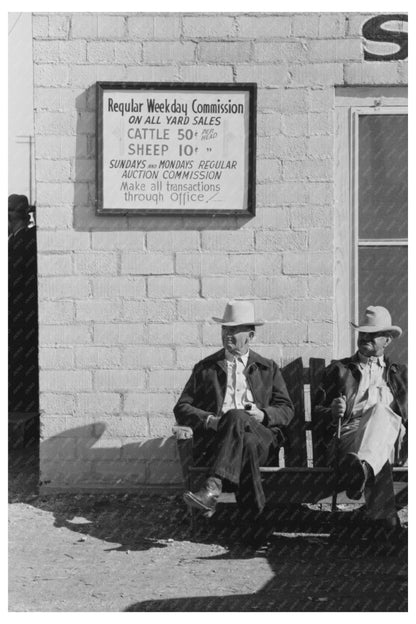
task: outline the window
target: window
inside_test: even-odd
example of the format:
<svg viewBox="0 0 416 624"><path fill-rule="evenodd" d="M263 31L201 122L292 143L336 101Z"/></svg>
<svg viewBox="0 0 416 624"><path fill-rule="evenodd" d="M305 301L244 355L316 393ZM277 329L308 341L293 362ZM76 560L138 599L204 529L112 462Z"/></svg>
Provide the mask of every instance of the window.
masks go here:
<svg viewBox="0 0 416 624"><path fill-rule="evenodd" d="M407 122L406 94L404 89L386 88L382 90L337 90L337 105L336 220L336 273L335 299L337 329L336 334L336 357L344 356L355 349L356 333L349 328L349 320L357 320L368 305L384 305L392 314L393 323L402 326L403 336L389 347L389 356L398 362L407 363L407 295L408 291L407 278L407 195L408 191Z"/></svg>

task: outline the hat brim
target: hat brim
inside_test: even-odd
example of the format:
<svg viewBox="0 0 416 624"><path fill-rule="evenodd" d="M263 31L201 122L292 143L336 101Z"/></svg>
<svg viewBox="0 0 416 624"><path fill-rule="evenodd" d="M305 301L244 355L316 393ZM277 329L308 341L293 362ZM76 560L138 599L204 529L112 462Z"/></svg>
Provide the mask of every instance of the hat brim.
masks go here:
<svg viewBox="0 0 416 624"><path fill-rule="evenodd" d="M243 322L239 321L233 322L228 322L223 319L216 317L212 317L212 318L215 322L219 323L224 326L232 326L247 325L260 326L265 324L265 321L261 320L256 320L248 322Z"/></svg>
<svg viewBox="0 0 416 624"><path fill-rule="evenodd" d="M351 326L356 330L360 332L367 333L386 332L390 332L394 338L400 337L402 334L402 329L398 326L377 326L371 325L363 326L359 326L351 322Z"/></svg>

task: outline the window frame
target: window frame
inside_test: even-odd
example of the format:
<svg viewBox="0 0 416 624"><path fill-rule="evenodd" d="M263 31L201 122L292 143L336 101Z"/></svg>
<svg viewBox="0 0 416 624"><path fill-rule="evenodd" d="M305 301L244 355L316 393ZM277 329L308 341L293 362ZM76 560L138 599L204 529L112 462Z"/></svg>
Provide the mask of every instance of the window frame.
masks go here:
<svg viewBox="0 0 416 624"><path fill-rule="evenodd" d="M334 357L339 358L354 352L356 348L356 335L350 324L350 320L357 324L360 312L358 297L359 286L358 277L358 255L360 247L401 246L408 247L408 239L360 239L358 230L359 192L358 185L359 175L359 115L408 114L407 97L407 88L403 87L361 88L336 89L335 108L336 115L335 190L335 215L334 306L335 325L334 336Z"/></svg>

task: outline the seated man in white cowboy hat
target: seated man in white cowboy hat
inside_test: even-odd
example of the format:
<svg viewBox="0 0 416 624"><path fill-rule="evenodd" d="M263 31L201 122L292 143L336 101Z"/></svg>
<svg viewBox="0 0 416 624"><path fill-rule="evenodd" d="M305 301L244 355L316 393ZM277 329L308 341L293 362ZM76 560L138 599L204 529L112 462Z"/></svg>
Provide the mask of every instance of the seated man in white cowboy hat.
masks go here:
<svg viewBox="0 0 416 624"><path fill-rule="evenodd" d="M252 350L250 346L255 336L256 326L263 325L264 321L255 319L253 303L246 301L229 301L222 318L213 317L213 320L221 324L223 348L196 364L190 377L174 409L174 413L178 423L193 428L195 442L202 441L205 454L209 453L210 475L199 492L185 492L184 499L188 506L199 509L210 515L214 512L224 479L237 486L237 500L242 507L251 509L255 515L263 510L265 503L265 496L262 488L259 469L284 441L282 429L288 425L294 414L293 406L280 371L275 361L263 357Z"/></svg>
<svg viewBox="0 0 416 624"><path fill-rule="evenodd" d="M405 366L392 363L384 356L384 352L393 339L398 338L402 333L401 328L392 324L391 316L387 309L381 306L370 306L366 309L364 319L359 325L351 324L358 332L358 351L351 357L332 362L325 372L325 376L316 396L316 414L325 418L335 428L341 418L341 431L339 443L339 462L340 472L339 491L346 489L347 497L357 501L364 493L366 504L366 513L373 525L389 529L399 525L395 504L391 466L396 442L401 441L407 424L407 370ZM335 437L329 447L333 453L335 447Z"/></svg>

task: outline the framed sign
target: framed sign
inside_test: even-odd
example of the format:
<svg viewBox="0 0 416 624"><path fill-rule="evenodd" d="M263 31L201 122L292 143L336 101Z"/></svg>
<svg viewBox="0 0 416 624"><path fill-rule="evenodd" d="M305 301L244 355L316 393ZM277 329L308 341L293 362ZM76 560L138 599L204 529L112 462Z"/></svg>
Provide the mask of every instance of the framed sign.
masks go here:
<svg viewBox="0 0 416 624"><path fill-rule="evenodd" d="M255 215L255 190L256 84L216 84L97 82L97 214L144 214L163 213Z"/></svg>

